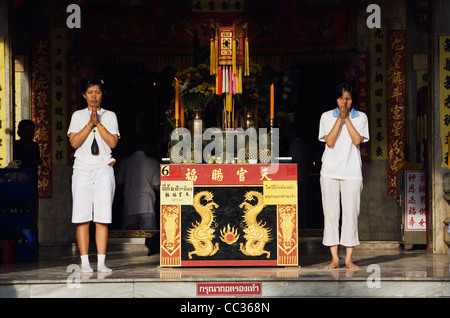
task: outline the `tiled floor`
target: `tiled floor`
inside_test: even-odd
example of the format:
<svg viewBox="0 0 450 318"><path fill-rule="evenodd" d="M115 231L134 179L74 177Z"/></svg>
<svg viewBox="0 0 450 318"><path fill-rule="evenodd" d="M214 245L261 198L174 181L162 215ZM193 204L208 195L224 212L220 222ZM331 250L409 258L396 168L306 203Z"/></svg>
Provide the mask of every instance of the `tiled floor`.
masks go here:
<svg viewBox="0 0 450 318"><path fill-rule="evenodd" d="M0 264L0 297L22 297L26 298L49 297L84 297L147 298L158 297L184 298L201 297L197 292L197 284L203 282L253 282L261 285L261 293L257 296L269 297L450 297L450 255L437 254L424 250L403 250L394 246L374 248L374 244L363 244L355 249L354 258L355 263L360 266L359 270L348 270L343 267L333 270L322 269L329 261L328 250L316 242L300 244L299 267L268 267L188 268L159 268L159 255L147 256L145 247L141 244L135 245L122 244L111 246L107 256L107 265L114 270L111 274L103 274L95 272L91 275L79 275L77 268L79 260L75 246L55 247L41 247L39 261L8 264ZM90 258L94 269L96 264L94 253ZM340 250L340 257L344 257L345 249Z"/></svg>

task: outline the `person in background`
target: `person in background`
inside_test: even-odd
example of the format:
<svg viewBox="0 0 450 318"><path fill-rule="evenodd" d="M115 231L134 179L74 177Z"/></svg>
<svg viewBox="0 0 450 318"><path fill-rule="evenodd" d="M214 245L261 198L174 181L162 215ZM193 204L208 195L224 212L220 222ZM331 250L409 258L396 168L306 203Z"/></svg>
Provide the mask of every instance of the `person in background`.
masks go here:
<svg viewBox="0 0 450 318"><path fill-rule="evenodd" d="M38 173L42 166L42 161L41 159L39 145L33 141L35 134L35 123L31 120L21 120L18 125L18 130L17 132L20 138L14 142L13 153L13 160L18 160L21 162L19 166L21 168L26 168L31 169L35 172Z"/></svg>
<svg viewBox="0 0 450 318"><path fill-rule="evenodd" d="M324 221L323 245L330 247L332 259L330 264L324 267L328 269L339 268L338 244L345 246L346 250L345 264L347 268L358 269L359 267L353 263L352 258L354 246L359 245L358 226L358 220L360 209L360 198L363 186L362 163L360 152L360 143L369 141L369 131L367 115L353 107L358 104L355 89L347 83L342 83L337 87L336 96L337 107L322 114L319 129L319 140L325 143L325 149L322 158L322 165L320 176ZM342 204L342 217L341 236L339 237L340 202Z"/></svg>
<svg viewBox="0 0 450 318"><path fill-rule="evenodd" d="M123 230L156 230L157 228L155 204L156 200L156 194L160 187L160 174L158 162L153 158L147 155L149 148L149 140L142 136L138 136L135 141L134 153L123 160L119 167L116 178L118 184L123 186L124 203L123 208L124 213L123 226ZM146 245L149 249L149 256L159 249L152 243L156 242L153 238L150 240L146 240Z"/></svg>
<svg viewBox="0 0 450 318"><path fill-rule="evenodd" d="M77 224L77 240L81 258L81 272L93 272L88 258L89 242L89 228L92 221L96 224L95 238L97 249L97 272L111 272L112 270L105 266L105 262L108 233L108 226L112 221L112 206L115 189L115 181L113 165L116 161L112 157L112 149L116 147L120 136L117 117L114 112L101 108L101 104L104 94L104 84L102 79L93 78L85 81L82 86L82 94L87 103L87 107L73 113L68 130L68 134L71 146L76 149L73 168L72 183L73 206L72 211L72 222Z"/></svg>
<svg viewBox="0 0 450 318"><path fill-rule="evenodd" d="M13 160L19 162L19 168L27 169L31 169L31 171L34 175L34 182L33 186L34 196L34 222L37 230L39 210L38 176L38 175L42 168L42 160L40 154L40 149L38 143L34 142L35 134L35 123L31 120L27 119L19 121L17 133L21 139L14 141L13 152Z"/></svg>
<svg viewBox="0 0 450 318"><path fill-rule="evenodd" d="M160 183L159 164L155 159L147 155L149 141L142 136L138 136L136 140L135 151L131 156L125 157L119 167L116 179L118 184L124 186L124 215L123 230L156 230L155 205L156 196L155 192L159 190Z"/></svg>

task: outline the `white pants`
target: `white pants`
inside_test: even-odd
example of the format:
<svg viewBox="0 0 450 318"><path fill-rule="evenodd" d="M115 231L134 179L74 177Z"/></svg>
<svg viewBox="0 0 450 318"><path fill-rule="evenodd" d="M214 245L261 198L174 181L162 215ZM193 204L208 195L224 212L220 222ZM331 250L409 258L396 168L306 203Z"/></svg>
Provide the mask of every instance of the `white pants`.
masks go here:
<svg viewBox="0 0 450 318"><path fill-rule="evenodd" d="M72 223L83 223L93 221L97 223L101 223L108 224L112 222L112 205L114 197L115 185L114 171L112 166L107 165L99 169L91 171L87 171L78 169L73 169L72 182L72 195L73 199L72 218Z"/></svg>
<svg viewBox="0 0 450 318"><path fill-rule="evenodd" d="M363 187L363 180L344 180L332 179L324 177L320 177L323 210L324 216L324 225L323 244L327 246L332 246L340 244L347 247L359 245L358 226L358 219L360 211L360 198ZM342 213L341 236L339 237L340 201L342 204Z"/></svg>

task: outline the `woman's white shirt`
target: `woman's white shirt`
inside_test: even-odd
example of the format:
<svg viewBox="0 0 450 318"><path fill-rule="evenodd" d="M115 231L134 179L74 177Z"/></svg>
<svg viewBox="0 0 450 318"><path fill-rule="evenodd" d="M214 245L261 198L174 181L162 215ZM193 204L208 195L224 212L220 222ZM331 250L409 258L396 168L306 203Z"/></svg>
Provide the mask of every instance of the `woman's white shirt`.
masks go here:
<svg viewBox="0 0 450 318"><path fill-rule="evenodd" d="M109 164L114 161L111 149L100 135L96 127L91 130L87 138L80 147L76 149L75 154L74 169L89 170L94 170ZM71 133L77 133L83 129L89 121L91 113L87 108L73 112L67 134L69 137ZM117 117L115 113L102 108L98 113L98 118L101 123L111 134L120 136ZM94 137L95 136L99 149L99 155L95 156L91 154L91 147Z"/></svg>
<svg viewBox="0 0 450 318"><path fill-rule="evenodd" d="M328 178L348 180L362 180L362 164L360 152L360 146L354 145L347 128L344 121L335 144L332 148L325 143L325 150L322 156L322 162L321 175ZM352 109L350 119L355 129L363 138L362 142L367 142L369 139L369 128L367 115L363 112ZM319 133L318 137L320 141L325 142L325 136L331 131L336 121L340 111L337 108L323 113L320 120Z"/></svg>

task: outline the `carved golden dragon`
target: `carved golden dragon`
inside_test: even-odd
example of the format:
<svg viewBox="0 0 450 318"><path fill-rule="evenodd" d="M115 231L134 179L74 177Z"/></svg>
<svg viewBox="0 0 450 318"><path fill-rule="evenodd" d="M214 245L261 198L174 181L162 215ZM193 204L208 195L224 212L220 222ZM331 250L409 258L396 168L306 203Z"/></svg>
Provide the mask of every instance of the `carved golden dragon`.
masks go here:
<svg viewBox="0 0 450 318"><path fill-rule="evenodd" d="M245 201L239 205L240 208L245 207L244 220L247 227L243 229L245 234L244 237L247 241L246 244L240 243L240 249L243 254L251 256L258 256L266 253L268 259L271 252L264 250L265 244L271 240L270 235L271 230L265 227L266 223L262 224L262 221L258 222L257 217L264 207L263 196L262 194L256 191L248 191L245 196L245 200L251 200L256 197L257 202L254 206Z"/></svg>
<svg viewBox="0 0 450 318"><path fill-rule="evenodd" d="M189 259L192 259L192 255L195 254L199 256L212 256L219 250L218 243L213 244L212 240L215 236L212 234L216 231L210 226L214 221L215 217L213 209L220 207L213 201L211 201L213 197L212 193L208 191L203 191L195 194L193 201L193 206L197 212L202 218L200 223L197 221L192 224L193 228L189 229L187 241L193 245L195 249L194 251L188 253ZM202 205L200 201L203 196L208 203L206 205Z"/></svg>

